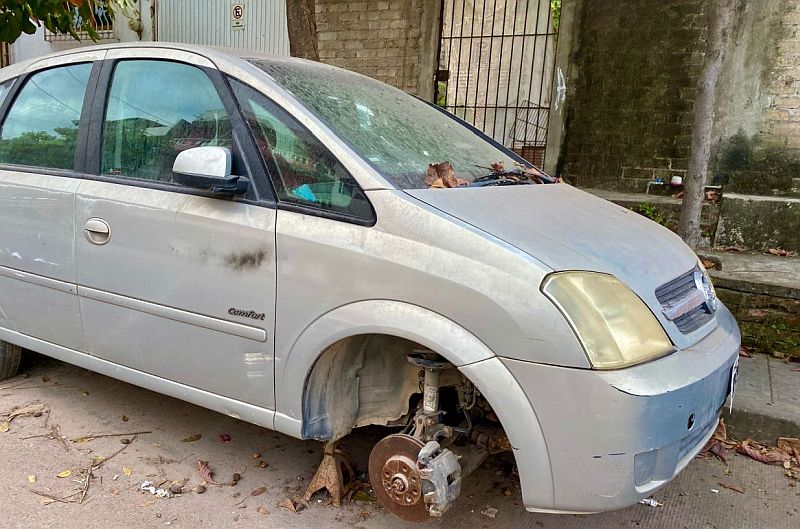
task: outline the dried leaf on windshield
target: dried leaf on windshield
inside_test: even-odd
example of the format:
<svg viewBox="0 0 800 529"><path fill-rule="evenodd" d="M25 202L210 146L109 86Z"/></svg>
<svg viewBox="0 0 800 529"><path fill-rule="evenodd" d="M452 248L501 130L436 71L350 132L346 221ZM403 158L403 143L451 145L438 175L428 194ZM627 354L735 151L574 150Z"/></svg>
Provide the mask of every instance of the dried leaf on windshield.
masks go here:
<svg viewBox="0 0 800 529"><path fill-rule="evenodd" d="M455 172L450 162L446 161L435 164L429 164L426 175L425 182L430 188L454 188L467 184L467 181L456 177Z"/></svg>

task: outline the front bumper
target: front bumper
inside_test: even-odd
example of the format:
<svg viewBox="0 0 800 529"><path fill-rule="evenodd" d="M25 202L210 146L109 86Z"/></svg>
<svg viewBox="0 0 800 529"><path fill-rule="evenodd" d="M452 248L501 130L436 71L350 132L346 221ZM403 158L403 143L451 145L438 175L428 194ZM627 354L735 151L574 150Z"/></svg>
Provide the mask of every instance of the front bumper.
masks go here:
<svg viewBox="0 0 800 529"><path fill-rule="evenodd" d="M541 484L548 476L536 475L538 468L526 468L525 446L514 443L526 507L530 510L549 512L597 512L626 507L649 495L669 481L688 464L712 435L730 389L732 368L738 356L740 336L736 322L725 307L719 306L717 329L695 345L653 362L617 371L597 371L566 368L507 359L501 361L518 382L531 406L546 446L552 482ZM544 501L534 488L543 486L552 492L552 501Z"/></svg>

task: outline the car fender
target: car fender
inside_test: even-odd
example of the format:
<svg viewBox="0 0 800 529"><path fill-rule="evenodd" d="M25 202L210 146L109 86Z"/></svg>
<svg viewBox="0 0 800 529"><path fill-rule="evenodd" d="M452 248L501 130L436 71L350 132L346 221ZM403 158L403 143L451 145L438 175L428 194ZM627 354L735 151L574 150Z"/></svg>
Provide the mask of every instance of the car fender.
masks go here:
<svg viewBox="0 0 800 529"><path fill-rule="evenodd" d="M276 429L300 439L303 413L302 405L306 382L317 360L328 347L342 339L365 334L385 334L414 341L436 352L455 365L459 367L495 357L495 353L470 332L444 316L419 306L394 300L365 300L341 306L321 316L307 327L284 356L279 351L276 355Z"/></svg>

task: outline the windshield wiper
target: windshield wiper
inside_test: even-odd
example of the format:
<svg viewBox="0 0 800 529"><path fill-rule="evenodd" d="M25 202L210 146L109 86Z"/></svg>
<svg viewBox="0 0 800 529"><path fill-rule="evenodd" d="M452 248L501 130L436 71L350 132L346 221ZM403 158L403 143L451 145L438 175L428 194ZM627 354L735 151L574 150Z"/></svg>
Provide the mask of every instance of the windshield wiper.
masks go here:
<svg viewBox="0 0 800 529"><path fill-rule="evenodd" d="M483 176L477 177L466 186L471 187L504 186L509 185L528 185L536 183L528 177L525 172L519 169L494 172Z"/></svg>

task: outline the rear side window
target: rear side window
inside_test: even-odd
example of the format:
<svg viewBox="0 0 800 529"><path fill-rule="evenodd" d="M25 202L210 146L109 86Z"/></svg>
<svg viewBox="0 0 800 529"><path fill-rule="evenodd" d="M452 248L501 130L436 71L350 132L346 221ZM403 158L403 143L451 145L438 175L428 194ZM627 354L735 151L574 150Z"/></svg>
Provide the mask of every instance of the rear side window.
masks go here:
<svg viewBox="0 0 800 529"><path fill-rule="evenodd" d="M259 150L266 164L279 201L307 206L365 220L373 220L372 208L360 187L343 166L327 148L295 119L262 94L235 80L230 81L247 123L252 132Z"/></svg>
<svg viewBox="0 0 800 529"><path fill-rule="evenodd" d="M86 63L53 68L33 74L28 79L9 109L0 131L0 163L59 169L72 169L74 164L76 143L84 96L92 65Z"/></svg>
<svg viewBox="0 0 800 529"><path fill-rule="evenodd" d="M114 71L103 127L102 150L102 173L142 180L172 183L172 167L177 154L189 148L204 146L218 146L231 148L233 144L230 120L214 85L202 69L186 64L166 61L146 60L127 60L117 64Z"/></svg>

